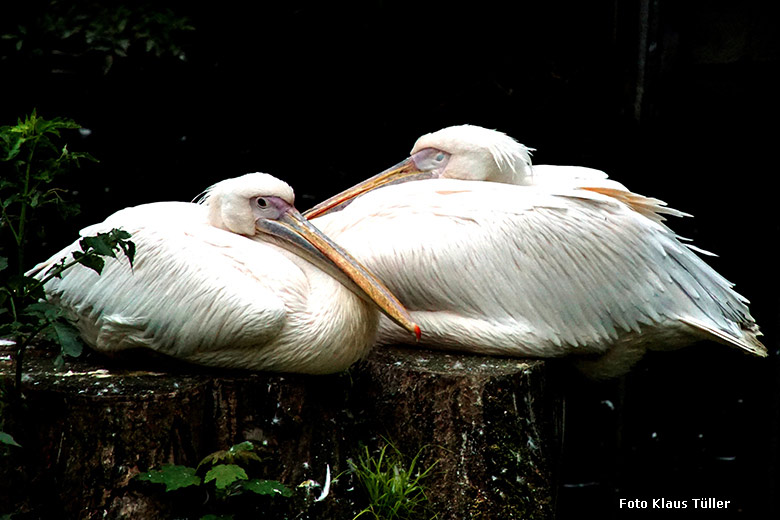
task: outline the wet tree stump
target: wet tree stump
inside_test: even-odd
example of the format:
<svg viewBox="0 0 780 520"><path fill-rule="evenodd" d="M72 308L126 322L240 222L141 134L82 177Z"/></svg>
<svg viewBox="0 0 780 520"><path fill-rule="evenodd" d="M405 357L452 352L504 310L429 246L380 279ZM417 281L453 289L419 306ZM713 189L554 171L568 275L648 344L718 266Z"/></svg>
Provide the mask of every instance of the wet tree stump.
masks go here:
<svg viewBox="0 0 780 520"><path fill-rule="evenodd" d="M275 498L266 518L318 518L351 519L367 505L365 495L349 465L368 447L371 452L389 440L409 460L420 452L419 469L435 465L425 482L430 511L437 512L439 520L479 518L544 519L554 518L555 480L561 433L561 398L549 363L439 353L430 351L395 348L378 350L347 372L329 376L311 376L232 372L175 367L152 371L136 367L119 366L93 354L69 362L57 371L47 350L33 349L26 358L23 383L25 399L22 408L5 412L6 428L24 448L10 448L10 455L0 458L0 512L31 511L42 518L201 518L204 497L188 499L186 508L156 487L133 478L141 472L167 464L196 466L204 456L248 439L262 448L264 478L278 480L293 488L308 480L314 497L320 496L326 476L328 468L335 479L325 500L286 501ZM0 376L8 386L14 380L9 347L0 347Z"/></svg>

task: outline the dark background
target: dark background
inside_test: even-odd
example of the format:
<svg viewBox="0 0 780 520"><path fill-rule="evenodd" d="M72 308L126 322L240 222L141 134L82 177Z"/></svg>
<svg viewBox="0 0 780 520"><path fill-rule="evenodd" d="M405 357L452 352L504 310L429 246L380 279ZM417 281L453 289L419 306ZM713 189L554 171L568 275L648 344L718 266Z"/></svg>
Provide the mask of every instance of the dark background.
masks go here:
<svg viewBox="0 0 780 520"><path fill-rule="evenodd" d="M752 301L751 310L765 333L771 357L757 361L720 345L705 343L677 352L648 356L630 376L600 385L569 376L559 518L640 518L637 512L617 509L617 498L718 499L733 501L727 511L709 511L706 518L773 518L778 516L780 407L776 239L778 235L776 146L780 3L756 0L738 2L650 0L429 3L369 0L334 4L323 2L251 3L121 2L108 7L92 2L29 1L4 6L0 24L0 124L11 124L35 108L42 117L69 116L90 131L69 135L70 149L90 152L102 162L85 166L68 182L84 212L70 222L45 221L55 238L40 246L38 261L74 239L78 229L123 207L159 200L190 200L212 182L252 171L264 171L288 181L296 191L300 210L405 158L417 136L452 124L469 123L500 129L535 149L536 163L575 164L603 169L635 191L662 199L696 217L671 221L674 230L720 256L708 261ZM695 518L693 510L653 517Z"/></svg>

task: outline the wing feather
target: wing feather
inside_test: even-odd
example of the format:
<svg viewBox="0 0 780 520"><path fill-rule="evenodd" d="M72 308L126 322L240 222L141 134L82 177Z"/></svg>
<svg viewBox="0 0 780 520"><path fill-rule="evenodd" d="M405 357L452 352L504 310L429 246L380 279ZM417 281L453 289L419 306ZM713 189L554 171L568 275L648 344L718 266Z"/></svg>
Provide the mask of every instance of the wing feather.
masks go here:
<svg viewBox="0 0 780 520"><path fill-rule="evenodd" d="M757 328L745 305L746 300L731 289L731 284L706 264L665 225L617 197L594 190L567 188L544 189L484 182L439 179L389 186L364 195L340 212L315 219L314 223L371 268L407 306L433 346L515 355L556 356L575 351L601 353L614 344L659 338L659 348L680 346L697 338L719 336L705 331L708 327L731 339L731 344L754 344ZM383 322L383 343L403 340L388 324ZM692 322L704 324L694 330Z"/></svg>
<svg viewBox="0 0 780 520"><path fill-rule="evenodd" d="M121 227L132 234L137 250L133 268L121 254L117 259L108 259L101 275L79 265L66 271L61 279L53 279L46 285L47 295L56 301L72 315L87 342L97 350L109 352L138 347L144 347L185 359L193 359L207 351L260 347L274 338L282 328L287 311L284 302L271 289L276 279L296 280L287 270L298 269L273 247L206 225L202 207L185 203L158 203L121 210L101 223L81 231L85 235ZM79 248L77 241L31 270L40 276L62 257Z"/></svg>

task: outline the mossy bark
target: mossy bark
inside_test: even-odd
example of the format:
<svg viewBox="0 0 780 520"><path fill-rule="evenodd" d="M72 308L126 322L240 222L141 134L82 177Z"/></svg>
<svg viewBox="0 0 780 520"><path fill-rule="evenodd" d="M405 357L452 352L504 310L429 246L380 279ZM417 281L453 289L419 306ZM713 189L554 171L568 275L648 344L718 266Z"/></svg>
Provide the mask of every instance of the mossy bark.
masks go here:
<svg viewBox="0 0 780 520"><path fill-rule="evenodd" d="M370 397L366 407L375 418L373 432L386 435L404 452L413 454L423 446L427 447L421 463L425 467L438 460L434 474L428 481L431 506L441 519L486 518L516 519L553 518L556 485L555 476L561 436L561 400L544 362L457 355L406 349L385 349L374 352L361 373Z"/></svg>
<svg viewBox="0 0 780 520"><path fill-rule="evenodd" d="M133 478L140 472L172 463L195 467L204 456L248 439L259 445L264 476L297 488L295 500L273 499L265 518L351 518L367 505L360 484L349 470L349 459L356 460L363 444L373 449L387 440L410 459L422 449L419 469L437 464L425 481L429 512L439 513L437 519L498 518L553 518L560 436L561 400L548 363L446 354L421 350L379 349L347 372L326 377L214 371L188 367L166 367L166 371L122 367L93 355L70 361L58 372L45 350L32 349L25 364L23 407L7 415L6 428L24 448L13 448L0 462L0 512L29 511L43 517L91 519L104 518L199 518L214 497L185 492L165 493ZM302 482L324 483L327 468L336 479L326 500L314 502L322 487L311 487L311 497L300 499ZM0 377L7 382L14 380L8 347L0 347Z"/></svg>

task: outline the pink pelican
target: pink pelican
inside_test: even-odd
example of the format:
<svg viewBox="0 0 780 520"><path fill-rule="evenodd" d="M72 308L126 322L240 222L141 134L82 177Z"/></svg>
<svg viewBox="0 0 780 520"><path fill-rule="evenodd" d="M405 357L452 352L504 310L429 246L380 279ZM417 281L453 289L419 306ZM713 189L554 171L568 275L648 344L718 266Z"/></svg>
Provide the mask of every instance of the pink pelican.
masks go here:
<svg viewBox="0 0 780 520"><path fill-rule="evenodd" d="M159 202L124 209L81 231L83 236L120 228L130 232L138 250L132 268L126 258L108 259L101 275L80 265L66 271L61 279L51 279L44 288L49 299L64 308L73 319L85 341L97 351L108 353L140 348L201 365L234 368L319 374L341 371L366 354L374 342L380 308L404 328L419 335L419 329L393 295L366 269L315 229L293 207L294 195L289 185L267 174L255 173L217 183L206 191L201 203ZM76 241L32 270L42 277L49 267L79 248Z"/></svg>
<svg viewBox="0 0 780 520"><path fill-rule="evenodd" d="M705 338L760 356L767 356L757 324L749 313L747 300L732 290L731 284L695 254L702 251L683 243L663 222L663 214L683 215L661 201L635 194L596 169L562 166L532 166L528 148L500 132L464 124L425 135L416 142L408 159L303 213L377 275L402 302L424 332L420 346L497 355L541 358L575 356L583 370L596 378L623 374L648 350L675 349ZM394 323L381 319L377 344L404 343L407 337Z"/></svg>

